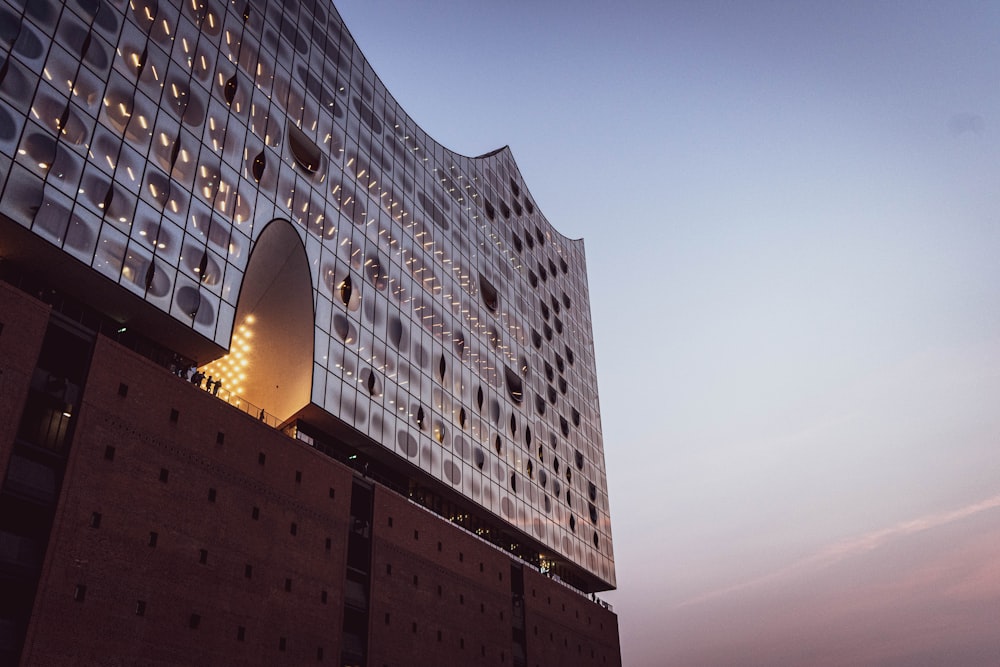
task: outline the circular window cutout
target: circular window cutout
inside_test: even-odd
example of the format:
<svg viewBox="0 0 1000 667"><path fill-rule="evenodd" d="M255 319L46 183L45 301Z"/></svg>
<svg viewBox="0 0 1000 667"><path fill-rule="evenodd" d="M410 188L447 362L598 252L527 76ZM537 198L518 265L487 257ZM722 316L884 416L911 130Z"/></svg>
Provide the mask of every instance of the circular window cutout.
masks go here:
<svg viewBox="0 0 1000 667"><path fill-rule="evenodd" d="M322 153L317 145L301 130L296 126L289 123L287 127L287 132L289 147L296 164L303 170L311 175L317 173L322 165Z"/></svg>

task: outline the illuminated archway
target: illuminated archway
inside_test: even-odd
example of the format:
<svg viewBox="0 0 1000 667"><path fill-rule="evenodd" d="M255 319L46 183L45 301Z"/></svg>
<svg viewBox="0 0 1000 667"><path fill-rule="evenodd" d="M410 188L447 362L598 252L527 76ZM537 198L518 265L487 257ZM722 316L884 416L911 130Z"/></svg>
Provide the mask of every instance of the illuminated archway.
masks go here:
<svg viewBox="0 0 1000 667"><path fill-rule="evenodd" d="M284 220L273 220L260 234L252 250L241 287L229 354L207 366L205 372L222 378L226 390L282 421L309 403L311 396L314 332L312 289L308 259L302 242L291 223Z"/></svg>

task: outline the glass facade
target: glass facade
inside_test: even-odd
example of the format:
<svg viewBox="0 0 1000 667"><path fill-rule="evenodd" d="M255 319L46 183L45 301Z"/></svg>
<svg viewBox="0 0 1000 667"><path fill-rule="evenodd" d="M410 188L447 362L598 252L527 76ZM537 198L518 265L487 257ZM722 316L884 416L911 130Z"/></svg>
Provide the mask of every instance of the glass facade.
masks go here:
<svg viewBox="0 0 1000 667"><path fill-rule="evenodd" d="M615 581L607 492L583 241L563 238L539 212L508 149L468 158L441 147L408 117L374 74L331 4L322 0L65 0L0 0L0 209L5 216L225 349L230 346L247 261L264 227L276 218L294 224L309 260L314 311L312 402L609 585Z"/></svg>

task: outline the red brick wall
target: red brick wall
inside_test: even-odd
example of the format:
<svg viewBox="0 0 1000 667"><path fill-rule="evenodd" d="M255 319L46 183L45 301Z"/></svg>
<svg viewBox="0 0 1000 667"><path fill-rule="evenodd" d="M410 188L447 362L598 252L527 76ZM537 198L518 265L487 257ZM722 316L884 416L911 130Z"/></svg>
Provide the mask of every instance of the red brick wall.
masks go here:
<svg viewBox="0 0 1000 667"><path fill-rule="evenodd" d="M32 298L6 283L0 282L0 366L0 480L4 479L14 439L16 435L33 371L36 364L49 318L49 306Z"/></svg>
<svg viewBox="0 0 1000 667"><path fill-rule="evenodd" d="M529 667L548 667L554 665L567 665L620 667L621 661L617 616L592 600L535 571L525 568L525 617L528 663Z"/></svg>
<svg viewBox="0 0 1000 667"><path fill-rule="evenodd" d="M292 440L105 338L98 340L22 660L22 665L226 665L339 664L346 550L352 471L301 443ZM368 666L513 665L511 557L380 486L374 496L369 649ZM621 665L616 617L598 604L523 565L528 666ZM199 616L198 628L190 628L193 613ZM82 602L73 598L84 585Z"/></svg>
<svg viewBox="0 0 1000 667"><path fill-rule="evenodd" d="M266 665L316 663L319 648L326 663L339 660L351 471L305 445L292 440L104 338L99 337L23 657L23 665L117 664L122 665ZM73 600L78 586L86 586L83 602ZM198 628L190 628L193 613L199 616ZM157 533L155 548L149 545L151 532ZM145 603L144 614L137 615L139 600ZM119 395L120 384L127 385L127 396ZM244 640L237 639L239 625L244 627Z"/></svg>
<svg viewBox="0 0 1000 667"><path fill-rule="evenodd" d="M512 665L510 560L506 555L393 493L378 487L375 495L371 630L369 666L409 667L427 665Z"/></svg>
<svg viewBox="0 0 1000 667"><path fill-rule="evenodd" d="M449 665L513 665L511 557L381 487L375 497L370 667L397 667ZM590 599L546 577L524 563L524 587L527 665L541 667L588 665L621 667L617 617Z"/></svg>

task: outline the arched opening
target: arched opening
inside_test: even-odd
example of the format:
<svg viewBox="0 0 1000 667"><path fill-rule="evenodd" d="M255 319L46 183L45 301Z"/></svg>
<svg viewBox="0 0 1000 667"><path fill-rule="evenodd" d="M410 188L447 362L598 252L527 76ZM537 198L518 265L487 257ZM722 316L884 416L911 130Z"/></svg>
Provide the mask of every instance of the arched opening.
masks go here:
<svg viewBox="0 0 1000 667"><path fill-rule="evenodd" d="M293 226L285 220L274 220L260 233L249 258L240 293L229 353L205 367L202 372L222 380L226 395L235 394L232 400L242 400L282 421L310 403L311 396L314 332L312 289L308 260L303 244Z"/></svg>

